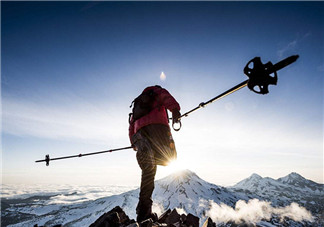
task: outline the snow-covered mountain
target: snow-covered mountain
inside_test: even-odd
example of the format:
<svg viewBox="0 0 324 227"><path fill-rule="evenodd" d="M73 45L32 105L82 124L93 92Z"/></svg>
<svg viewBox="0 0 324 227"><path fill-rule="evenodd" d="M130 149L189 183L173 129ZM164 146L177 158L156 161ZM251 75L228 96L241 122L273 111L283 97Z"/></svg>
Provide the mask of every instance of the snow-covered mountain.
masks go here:
<svg viewBox="0 0 324 227"><path fill-rule="evenodd" d="M268 177L263 178L257 174L253 174L249 177L239 182L231 188L234 192L242 193L250 197L258 197L268 201L272 201L272 204L281 206L289 204L295 202L308 209L313 212L318 213L324 210L324 185L312 181L305 178L298 174L293 172L286 176L276 180Z"/></svg>
<svg viewBox="0 0 324 227"><path fill-rule="evenodd" d="M171 175L160 180L156 182L155 189L153 195L153 200L158 202L158 204L162 205L164 210L169 209L178 208L182 209L187 213L191 213L196 216L201 217L205 213L206 208L201 202L212 200L216 203L223 203L230 206L234 206L238 200L246 200L249 198L243 195L240 195L225 188L214 184L209 183L205 181L200 178L193 172L189 170L185 170Z"/></svg>
<svg viewBox="0 0 324 227"><path fill-rule="evenodd" d="M154 204L153 208L158 214L169 208L171 209L176 208L181 212L190 213L202 218L206 217L211 201L215 204L225 204L229 207L234 207L238 201L247 201L252 198L257 198L262 201L268 199L278 205L281 198L280 193L288 193L284 190L288 190L290 198L283 194L285 204L293 200L295 193L300 194L301 192L296 182L286 177L276 180L269 178L263 178L255 174L231 188L226 188L209 183L201 179L193 172L188 170L176 173L155 182L155 189L153 195ZM130 218L136 219L135 209L138 201L139 188L120 194L102 198L90 201L80 202L72 204L46 204L41 200L50 199L50 196L42 196L28 198L28 200L7 200L7 204L3 208L1 213L2 219L2 226L20 226L47 225L64 224L64 226L88 226L92 223L102 214L109 211L116 206L120 206ZM313 203L314 207L323 198L322 194L317 193L309 203ZM274 200L270 199L275 194ZM303 188L309 190L309 186ZM308 185L306 181L304 185Z"/></svg>
<svg viewBox="0 0 324 227"><path fill-rule="evenodd" d="M278 179L278 181L284 184L286 184L296 188L298 188L304 193L310 194L313 195L315 194L322 195L324 194L324 186L323 184L319 184L310 180L306 179L297 173L293 172L286 176Z"/></svg>
<svg viewBox="0 0 324 227"><path fill-rule="evenodd" d="M304 194L315 195L323 195L324 191L324 185L306 179L297 173L293 172L286 176L276 180L268 177L263 178L257 174L253 174L248 178L243 180L236 184L233 188L242 189L248 190L252 192L260 192L260 191L268 193L269 191L273 191L290 188L296 191Z"/></svg>

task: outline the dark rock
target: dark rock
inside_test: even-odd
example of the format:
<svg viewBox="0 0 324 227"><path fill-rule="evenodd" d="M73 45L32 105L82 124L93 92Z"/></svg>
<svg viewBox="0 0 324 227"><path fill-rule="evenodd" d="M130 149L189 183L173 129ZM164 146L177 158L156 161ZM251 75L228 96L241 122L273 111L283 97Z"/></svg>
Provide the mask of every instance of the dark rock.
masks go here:
<svg viewBox="0 0 324 227"><path fill-rule="evenodd" d="M189 213L188 216L184 214L180 215L175 208L174 210L169 209L166 211L158 218L156 214L140 223L135 222L135 220L130 220L123 210L118 206L113 209L106 213L105 213L98 218L95 223L91 224L90 227L199 227L199 218ZM205 227L215 227L215 225L208 224L208 221Z"/></svg>
<svg viewBox="0 0 324 227"><path fill-rule="evenodd" d="M166 223L169 225L169 224L173 224L180 221L180 216L176 210L177 209L173 209L166 219L165 222Z"/></svg>
<svg viewBox="0 0 324 227"><path fill-rule="evenodd" d="M131 221L124 211L123 211L121 207L117 206L110 211L107 213L112 212L117 212L120 220L120 224L125 224L123 225L127 224L127 225L133 222L136 222L133 220Z"/></svg>
<svg viewBox="0 0 324 227"><path fill-rule="evenodd" d="M212 221L213 220L209 217L204 223L202 227L216 227L216 224Z"/></svg>
<svg viewBox="0 0 324 227"><path fill-rule="evenodd" d="M120 221L119 216L117 212L112 212L114 213L106 213L101 216L96 222L90 225L90 227L118 227L120 223Z"/></svg>
<svg viewBox="0 0 324 227"><path fill-rule="evenodd" d="M141 227L152 227L153 225L153 221L150 217L149 219L147 219L143 221L138 225Z"/></svg>
<svg viewBox="0 0 324 227"><path fill-rule="evenodd" d="M131 221L129 218L122 209L118 206L100 216L94 223L89 226L92 227L113 227L126 226L132 223L134 223L134 220Z"/></svg>
<svg viewBox="0 0 324 227"><path fill-rule="evenodd" d="M180 222L182 221L178 221L178 222L171 224L170 225L170 226L175 227L180 227L184 225Z"/></svg>
<svg viewBox="0 0 324 227"><path fill-rule="evenodd" d="M159 219L157 214L156 213L152 213L151 216L151 217L153 221L153 222L157 222L158 220Z"/></svg>
<svg viewBox="0 0 324 227"><path fill-rule="evenodd" d="M185 222L183 223L189 227L199 227L199 218L189 213L187 216Z"/></svg>
<svg viewBox="0 0 324 227"><path fill-rule="evenodd" d="M183 213L180 217L181 222L184 223L186 220L187 216L184 214Z"/></svg>
<svg viewBox="0 0 324 227"><path fill-rule="evenodd" d="M127 226L131 227L135 227L140 225L133 219L132 218L129 222L123 223L123 227L127 227Z"/></svg>
<svg viewBox="0 0 324 227"><path fill-rule="evenodd" d="M125 227L139 227L139 224L136 222L134 222L130 224ZM132 220L133 220L133 219L132 218Z"/></svg>
<svg viewBox="0 0 324 227"><path fill-rule="evenodd" d="M166 219L169 215L171 213L171 209L169 209L163 213L158 219L158 223L165 223Z"/></svg>
<svg viewBox="0 0 324 227"><path fill-rule="evenodd" d="M158 219L156 214L154 217L146 219L140 223L135 222L135 220L130 220L123 210L118 206L102 215L92 224L91 223L90 227L199 227L199 218L189 213L188 216L184 214L180 215L175 208L174 210L169 209L162 214ZM210 219L210 224L207 223L205 227L216 227Z"/></svg>

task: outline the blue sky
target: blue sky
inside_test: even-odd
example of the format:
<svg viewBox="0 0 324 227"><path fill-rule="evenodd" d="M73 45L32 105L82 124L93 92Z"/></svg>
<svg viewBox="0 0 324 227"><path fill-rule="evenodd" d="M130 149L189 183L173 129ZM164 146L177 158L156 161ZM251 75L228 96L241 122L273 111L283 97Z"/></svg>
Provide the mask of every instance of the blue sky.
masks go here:
<svg viewBox="0 0 324 227"><path fill-rule="evenodd" d="M246 62L258 55L264 62L271 61L275 63L289 55L299 54L300 58L292 65L280 71L278 85L270 87L270 95L257 95L245 88L197 112L182 120L183 128L178 132L173 132L179 159L184 167L194 171L205 180L222 185L231 185L253 173L276 178L286 175L293 171L317 182L323 182L323 134L324 6L322 2L1 2L1 41L2 141L2 175L4 183L108 184L131 185L139 184L140 170L136 163L135 152L130 150L79 159L52 162L49 167L34 162L48 154L55 157L128 146L128 116L130 103L146 86L158 84L168 89L180 104L183 113L210 99L246 79L243 70ZM160 167L156 178L162 177L171 172L165 167ZM159 79L162 72L167 76L165 80Z"/></svg>

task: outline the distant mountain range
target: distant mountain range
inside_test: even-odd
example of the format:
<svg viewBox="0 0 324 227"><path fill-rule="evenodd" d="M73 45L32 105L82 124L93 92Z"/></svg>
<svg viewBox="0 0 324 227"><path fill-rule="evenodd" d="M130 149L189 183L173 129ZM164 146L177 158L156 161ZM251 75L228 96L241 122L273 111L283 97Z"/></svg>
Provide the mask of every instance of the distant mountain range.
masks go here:
<svg viewBox="0 0 324 227"><path fill-rule="evenodd" d="M264 200L271 201L273 205L282 206L286 205L290 203L295 202L306 208L314 213L319 213L324 211L324 185L306 179L297 173L293 172L286 176L276 180L268 177L263 178L257 174L253 174L248 178L239 182L230 189L236 192L241 192L251 198L255 198L256 196Z"/></svg>
<svg viewBox="0 0 324 227"><path fill-rule="evenodd" d="M155 182L155 189L153 194L154 206L154 210L158 212L163 210L177 208L179 212L190 213L199 217L203 220L213 213L209 212L215 205L218 209L216 215L219 216L219 212L239 212L239 210L228 210L234 208L239 201L242 206L242 201L248 203L254 198L253 202L264 206L263 201L271 202L271 205L275 207L282 207L290 205L292 203L296 203L312 212L314 218L313 222L305 221L293 221L288 218L284 221L285 225L279 222L279 217L275 216L268 220L262 220L257 223L258 226L324 226L322 217L324 209L324 185L306 179L296 173L292 173L287 176L275 180L267 177L263 178L259 175L255 174L231 187L226 188L209 183L201 179L194 173L188 170L186 170L168 176ZM64 226L88 226L92 223L102 214L109 211L116 206L121 206L128 216L135 219L136 215L135 210L138 200L139 189L135 189L121 194L84 202L66 205L59 204L43 205L40 200L49 198L41 197L29 198L28 203L17 203L14 199L3 201L5 206L1 213L2 219L2 226L19 226L47 225L64 224ZM220 223L216 226L230 226L226 223Z"/></svg>

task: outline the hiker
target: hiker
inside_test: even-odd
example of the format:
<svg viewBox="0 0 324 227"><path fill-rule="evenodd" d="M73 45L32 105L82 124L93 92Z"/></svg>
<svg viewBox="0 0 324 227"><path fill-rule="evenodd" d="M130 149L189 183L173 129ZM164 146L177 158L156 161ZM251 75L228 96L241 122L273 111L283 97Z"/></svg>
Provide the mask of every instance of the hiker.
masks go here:
<svg viewBox="0 0 324 227"><path fill-rule="evenodd" d="M149 218L155 219L157 218L156 214L152 213L152 195L154 188L154 181L157 165L168 165L169 162L177 158L177 154L169 125L169 120L167 110L171 111L173 123L179 123L180 111L180 107L178 103L168 91L157 85L145 88L141 95L136 98L133 102L133 111L130 115L129 137L134 150L137 151L136 157L139 165L142 171L139 200L136 210L137 216L137 221L140 222Z"/></svg>

